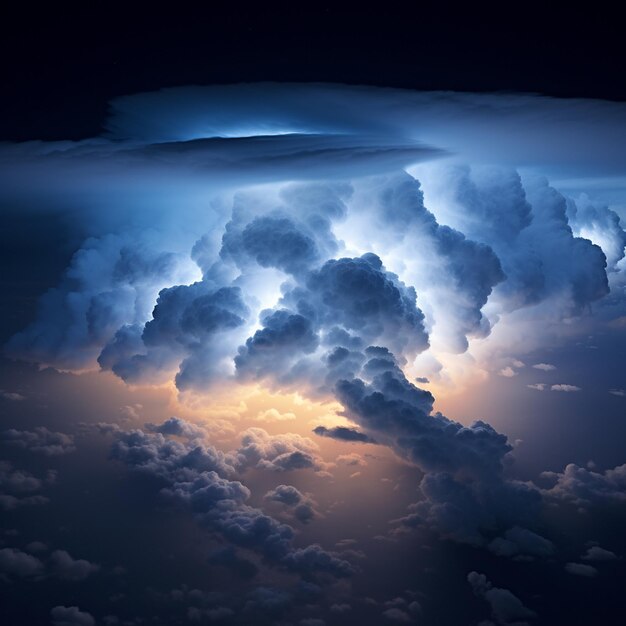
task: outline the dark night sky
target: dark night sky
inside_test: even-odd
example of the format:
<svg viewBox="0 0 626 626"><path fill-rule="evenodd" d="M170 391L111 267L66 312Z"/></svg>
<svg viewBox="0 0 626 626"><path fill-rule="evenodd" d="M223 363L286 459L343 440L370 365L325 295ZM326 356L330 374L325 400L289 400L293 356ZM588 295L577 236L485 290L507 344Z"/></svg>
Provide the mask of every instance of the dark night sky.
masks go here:
<svg viewBox="0 0 626 626"><path fill-rule="evenodd" d="M98 133L106 112L107 101L112 97L170 86L255 81L320 81L433 90L537 92L560 97L587 97L626 101L622 22L615 11L596 4L563 10L530 3L499 3L497 8L457 7L444 3L387 3L357 10L312 3L295 3L273 10L262 4L229 3L209 8L147 9L97 2L68 10L55 5L2 8L2 36L0 40L0 78L3 90L0 138L8 140L84 138Z"/></svg>

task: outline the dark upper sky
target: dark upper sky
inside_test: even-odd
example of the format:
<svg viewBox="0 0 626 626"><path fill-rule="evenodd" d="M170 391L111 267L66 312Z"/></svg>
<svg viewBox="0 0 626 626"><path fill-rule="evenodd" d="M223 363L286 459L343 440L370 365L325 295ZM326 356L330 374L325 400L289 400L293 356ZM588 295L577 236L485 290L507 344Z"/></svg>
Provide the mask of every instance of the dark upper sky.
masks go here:
<svg viewBox="0 0 626 626"><path fill-rule="evenodd" d="M563 97L571 96L626 100L626 83L623 79L622 23L615 12L595 3L592 8L559 10L514 3L501 3L497 9L478 9L473 3L461 9L443 3L413 3L409 9L388 3L370 8L344 9L318 3L294 3L272 11L263 4L226 3L208 8L157 9L155 5L143 9L97 2L66 10L58 5L1 9L0 80L3 87L0 139L11 140L81 138L99 133L109 99L115 96L178 85L228 83L246 81L323 81L423 89L478 91L528 91Z"/></svg>

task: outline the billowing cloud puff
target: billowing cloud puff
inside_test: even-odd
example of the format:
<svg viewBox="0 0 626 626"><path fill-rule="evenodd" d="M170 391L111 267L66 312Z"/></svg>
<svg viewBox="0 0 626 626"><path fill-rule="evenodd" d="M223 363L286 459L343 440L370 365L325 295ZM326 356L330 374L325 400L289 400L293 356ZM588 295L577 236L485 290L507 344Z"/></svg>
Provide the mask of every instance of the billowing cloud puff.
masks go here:
<svg viewBox="0 0 626 626"><path fill-rule="evenodd" d="M303 523L307 523L313 519L318 514L315 508L315 504L310 497L302 493L296 488L290 485L278 485L277 487L267 492L264 497L267 500L280 503L287 507L292 511L294 518Z"/></svg>
<svg viewBox="0 0 626 626"><path fill-rule="evenodd" d="M176 441L160 433L146 433L140 429L131 431L116 431L116 440L112 449L112 457L128 464L137 469L159 476L168 476L172 474L186 476L190 472L217 471L227 474L233 474L235 459L211 446L206 446L194 440L187 443Z"/></svg>
<svg viewBox="0 0 626 626"><path fill-rule="evenodd" d="M254 468L280 472L302 469L324 470L326 464L317 456L318 447L312 440L293 433L278 435L270 435L264 430L260 428L249 428L242 434L241 445L237 451L237 462L240 469Z"/></svg>
<svg viewBox="0 0 626 626"><path fill-rule="evenodd" d="M265 494L265 498L282 503L288 506L294 506L303 500L304 496L297 488L287 485L280 485Z"/></svg>
<svg viewBox="0 0 626 626"><path fill-rule="evenodd" d="M250 561L240 556L234 546L229 545L212 552L209 557L209 563L225 567L234 572L243 578L248 579L253 578L258 572L258 568Z"/></svg>
<svg viewBox="0 0 626 626"><path fill-rule="evenodd" d="M318 336L310 319L298 313L294 313L284 309L273 311L266 311L262 313L261 320L263 327L247 340L245 345L239 349L239 354L234 358L238 374L244 379L262 379L273 375L283 376L288 375L293 359L301 355L311 354L317 349L319 342Z"/></svg>
<svg viewBox="0 0 626 626"><path fill-rule="evenodd" d="M0 397L6 400L15 402L19 402L25 400L25 396L19 393L15 392L11 392L3 390L0 390Z"/></svg>
<svg viewBox="0 0 626 626"><path fill-rule="evenodd" d="M613 552L596 545L589 547L587 551L581 558L586 561L610 561L618 559L617 555Z"/></svg>
<svg viewBox="0 0 626 626"><path fill-rule="evenodd" d="M58 287L50 290L40 298L38 317L33 323L12 338L7 345L8 353L20 358L68 369L93 368L100 351L121 326L143 323L148 319L159 290L178 281L188 280L194 273L193 264L181 255L166 251L155 251L148 240L139 244L129 234L111 235L88 239L75 254Z"/></svg>
<svg viewBox="0 0 626 626"><path fill-rule="evenodd" d="M100 569L99 565L95 564L83 559L74 559L66 550L55 550L51 556L51 566L54 575L64 580L77 581L83 580Z"/></svg>
<svg viewBox="0 0 626 626"><path fill-rule="evenodd" d="M332 385L335 380L358 370L363 360L363 355L346 347L377 341L395 346L401 355L413 356L427 347L428 338L423 325L423 314L416 305L415 291L401 283L395 275L386 272L379 258L373 254L366 254L361 257L332 260L304 275L300 283L285 294L281 303L290 307L263 312L261 318L263 327L247 340L235 359L238 375L244 379L265 379L286 387L295 383L304 384L314 391L318 385ZM322 359L313 355L321 342L335 347Z"/></svg>
<svg viewBox="0 0 626 626"><path fill-rule="evenodd" d="M407 526L426 524L436 528L443 536L475 544L484 544L489 533L526 521L532 523L540 509L541 499L539 491L530 485L508 480L504 477L504 458L513 449L505 437L487 424L479 421L468 427L452 421L439 413L432 413L433 396L428 392L419 389L408 381L391 356L378 349L370 352L371 358L364 366L361 374L368 379L340 380L336 387L337 398L345 407L347 416L359 425L366 435L388 445L399 455L422 469L426 473L419 486L424 499L411 506L410 513L400 521Z"/></svg>
<svg viewBox="0 0 626 626"><path fill-rule="evenodd" d="M534 618L536 614L525 606L512 592L507 589L494 587L485 575L473 571L468 574L467 579L474 593L488 602L490 606L492 616L498 624L504 625L509 624L522 624L521 620L526 620Z"/></svg>
<svg viewBox="0 0 626 626"><path fill-rule="evenodd" d="M527 529L518 527L514 527L506 531L503 537L499 537L493 540L488 546L491 551L500 556L514 556L518 555L541 556L546 557L554 554L554 545L550 541Z"/></svg>
<svg viewBox="0 0 626 626"><path fill-rule="evenodd" d="M35 577L43 574L44 570L43 563L37 558L24 552L14 548L2 548L0 551L0 574L24 578Z"/></svg>
<svg viewBox="0 0 626 626"><path fill-rule="evenodd" d="M571 562L567 562L565 566L565 571L571 574L579 576L588 577L594 577L598 575L598 570L591 565Z"/></svg>
<svg viewBox="0 0 626 626"><path fill-rule="evenodd" d="M342 221L347 211L345 203L353 191L348 183L316 183L285 184L276 192L267 189L235 193L230 220L225 226L219 258L226 263L233 262L244 272L252 270L255 263L264 268L274 268L283 272L297 275L327 259L335 256L340 246L333 232L333 222Z"/></svg>
<svg viewBox="0 0 626 626"><path fill-rule="evenodd" d="M595 504L617 503L626 501L626 464L602 472L598 472L572 464L568 464L562 473L554 472L545 472L543 476L554 483L550 488L544 491L545 496L573 504L582 509L586 509Z"/></svg>
<svg viewBox="0 0 626 626"><path fill-rule="evenodd" d="M181 389L205 383L223 367L229 332L234 331L244 325L249 312L238 287L222 287L214 290L205 281L188 285L182 285L162 290L159 295L150 320L146 323L144 328L129 326L122 327L102 352L98 360L101 366L112 371L129 382L147 381L156 373L163 371L168 374L178 366L177 383Z"/></svg>
<svg viewBox="0 0 626 626"><path fill-rule="evenodd" d="M91 614L81 610L75 606L66 607L60 605L51 609L50 613L53 626L94 626L96 622Z"/></svg>
<svg viewBox="0 0 626 626"><path fill-rule="evenodd" d="M54 456L66 454L75 451L74 436L59 432L53 432L45 427L37 427L32 431L21 431L14 429L5 430L2 434L2 440L9 444L24 449L50 456Z"/></svg>
<svg viewBox="0 0 626 626"><path fill-rule="evenodd" d="M580 229L573 227L569 220L576 214L576 205L548 185L547 180L530 176L522 179L516 172L493 168L458 166L425 166L417 169L426 190L426 198L439 218L459 229L472 239L489 245L498 256L507 279L498 286L494 296L502 311L511 311L521 307L535 305L547 299L562 298L563 315L577 311L608 293L605 256L609 251L593 245L599 241L579 238ZM612 235L621 241L624 235L618 222L614 225L620 235ZM611 237L608 227L606 238ZM615 242L614 249L621 245Z"/></svg>
<svg viewBox="0 0 626 626"><path fill-rule="evenodd" d="M513 481L505 481L501 476L475 482L466 482L461 479L456 479L448 473L430 473L425 475L419 486L424 498L409 507L409 514L399 521L407 527L430 526L443 537L460 542L480 546L486 544L488 537L502 528L517 523L534 524L541 509L541 499L538 491L531 486Z"/></svg>
<svg viewBox="0 0 626 626"><path fill-rule="evenodd" d="M483 422L477 422L470 428L449 420L439 413L431 415L433 399L431 394L412 385L392 362L386 361L383 367L373 359L365 365L364 370L376 365L376 372L369 383L359 379L339 381L337 385L337 397L345 406L349 416L368 432L372 432L382 441L390 441L396 450L428 471L469 472L476 477L502 471L502 458L512 449L505 437Z"/></svg>
<svg viewBox="0 0 626 626"><path fill-rule="evenodd" d="M415 290L401 283L398 277L384 270L382 262L376 255L369 253L359 258L344 258L328 261L318 270L311 273L306 282L306 292L297 291L290 297L298 299L298 306L303 312L312 306L318 323L328 326L338 325L349 331L357 332L366 344L380 342L399 354L420 352L428 346L428 338L423 326L423 313L417 308ZM399 336L404 338L404 346L398 343Z"/></svg>
<svg viewBox="0 0 626 626"><path fill-rule="evenodd" d="M415 619L418 619L422 612L421 606L416 600L408 601L405 598L397 597L384 603L385 608L382 613L383 617L390 622L400 624L407 624L414 623Z"/></svg>
<svg viewBox="0 0 626 626"><path fill-rule="evenodd" d="M37 493L42 489L46 482L53 482L56 475L50 471L46 479L38 478L28 471L14 468L11 463L4 461L0 461L0 508L7 510L12 510L22 506L42 505L48 502L48 498Z"/></svg>
<svg viewBox="0 0 626 626"><path fill-rule="evenodd" d="M463 232L438 223L434 215L424 206L424 197L418 181L406 173L380 178L365 179L356 184L348 218L338 231L351 245L377 253L410 284L416 288L434 317L428 321L448 350L462 353L467 347L467 335L481 336L489 333L489 321L480 313L494 287L505 279L499 260L490 247L466 237ZM374 238L372 232L379 233Z"/></svg>
<svg viewBox="0 0 626 626"><path fill-rule="evenodd" d="M200 439L204 438L208 434L203 428L185 420L176 417L172 417L160 424L147 423L145 426L149 432L158 433L165 435L170 435L188 438L189 440Z"/></svg>
<svg viewBox="0 0 626 626"><path fill-rule="evenodd" d="M326 551L320 546L316 544L312 544L303 548L291 551L285 556L285 562L288 568L300 574L305 575L310 572L316 572L325 573L337 577L348 577L355 573L355 568L347 561L339 558L331 553Z"/></svg>
<svg viewBox="0 0 626 626"><path fill-rule="evenodd" d="M138 430L128 432L116 431L112 452L113 457L136 469L160 477L166 484L162 491L165 496L186 504L200 523L234 544L243 548L259 551L269 562L308 577L317 573L341 577L350 575L355 570L349 562L315 544L298 550L292 545L293 529L247 504L251 491L240 482L223 476L234 473L233 463L240 469L251 467L281 471L311 467L315 467L316 460L310 452L316 447L311 441L294 435L271 437L261 429L251 429L243 438L242 447L234 454L226 455L193 439L185 443L174 441L160 433L148 433Z"/></svg>
<svg viewBox="0 0 626 626"><path fill-rule="evenodd" d="M15 493L27 493L39 490L41 488L43 481L37 478L28 472L23 470L18 470L14 469L9 462L3 461L0 464L0 488Z"/></svg>
<svg viewBox="0 0 626 626"><path fill-rule="evenodd" d="M312 264L318 259L318 253L315 241L304 233L288 217L268 216L254 218L241 232L236 235L230 231L228 225L224 238L222 254L237 257L245 255L255 261L262 267L273 267L292 274L299 274Z"/></svg>
<svg viewBox="0 0 626 626"><path fill-rule="evenodd" d="M241 326L248 311L242 300L240 289L233 287L207 291L205 283L196 283L190 286L181 286L165 289L160 293L150 321L146 323L143 334L144 343L149 346L169 345L172 340L176 341L185 346L193 346L209 336Z"/></svg>
<svg viewBox="0 0 626 626"><path fill-rule="evenodd" d="M568 222L575 236L584 238L599 246L605 254L609 271L614 272L618 270L617 265L624 258L626 243L626 233L621 226L619 214L605 206L595 206L585 194L575 199L567 199L567 212Z"/></svg>

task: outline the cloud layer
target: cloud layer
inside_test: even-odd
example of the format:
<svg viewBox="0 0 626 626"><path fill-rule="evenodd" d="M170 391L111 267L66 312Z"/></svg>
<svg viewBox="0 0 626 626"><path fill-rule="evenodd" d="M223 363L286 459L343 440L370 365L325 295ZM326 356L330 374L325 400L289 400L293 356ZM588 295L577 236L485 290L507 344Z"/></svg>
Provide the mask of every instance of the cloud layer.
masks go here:
<svg viewBox="0 0 626 626"><path fill-rule="evenodd" d="M508 95L426 94L330 86L241 85L232 87L171 89L115 100L103 136L85 141L0 146L0 200L76 217L67 230L82 240L56 286L40 296L37 314L4 346L7 356L90 377L93 370L118 393L173 394L166 414L141 425L145 405L125 399L119 418L67 432L34 424L3 429L0 443L14 459L0 462L0 505L11 517L51 508L48 491L62 466L73 479L99 431L111 449L106 465L145 479L143 495L186 517L206 550L202 563L233 584L226 593L185 588L160 592L169 606L183 604L189 621L283 623L291 611L303 626L348 619L413 623L427 611L428 598L407 587L417 568L414 558L376 573L377 585L367 579L370 553L382 562L410 537L427 551L435 542L456 545L464 576L436 583L460 595L497 624L522 624L540 620L537 596L498 587L466 565L473 556L480 571L514 572L525 566L581 582L621 563L611 543L584 536L572 524L560 537L558 515L592 516L626 502L626 465L573 463L530 479L514 465L517 442L483 419L451 420L434 400L438 390L467 386L476 393L528 394L533 402L586 402L592 384L550 350L591 340L597 326L609 333L623 325L626 299L623 276L626 239L618 204L610 204L605 193L576 194L561 182L568 177L595 180L623 175L626 113L620 105ZM114 571L99 558L77 558L75 548L12 546L0 548L0 575L9 581L88 585ZM47 606L54 624L95 624L96 618L71 598ZM0 399L17 412L31 408L31 394L10 391ZM205 422L169 416L172 404ZM620 401L619 380L610 385L611 400ZM361 508L350 509L352 484ZM323 523L336 514L338 529ZM495 380L487 392L478 381ZM367 588L373 597L352 593Z"/></svg>

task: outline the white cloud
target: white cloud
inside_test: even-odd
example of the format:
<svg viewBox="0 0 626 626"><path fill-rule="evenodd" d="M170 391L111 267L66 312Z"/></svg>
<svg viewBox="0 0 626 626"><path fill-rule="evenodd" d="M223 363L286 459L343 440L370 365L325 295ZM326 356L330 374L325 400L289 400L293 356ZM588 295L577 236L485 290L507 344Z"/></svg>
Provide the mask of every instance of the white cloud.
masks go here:
<svg viewBox="0 0 626 626"><path fill-rule="evenodd" d="M551 391L564 392L575 392L582 391L580 387L574 385L564 384L556 384L551 386Z"/></svg>
<svg viewBox="0 0 626 626"><path fill-rule="evenodd" d="M542 391L546 390L547 386L546 384L542 383L537 383L535 384L528 384L527 387L538 391Z"/></svg>
<svg viewBox="0 0 626 626"><path fill-rule="evenodd" d="M264 411L259 412L256 418L256 421L264 422L269 423L275 422L292 421L296 419L296 415L291 412L280 413L276 408L271 408Z"/></svg>
<svg viewBox="0 0 626 626"><path fill-rule="evenodd" d="M499 375L507 378L511 378L517 375L517 372L509 366L507 366L499 371L498 373Z"/></svg>

